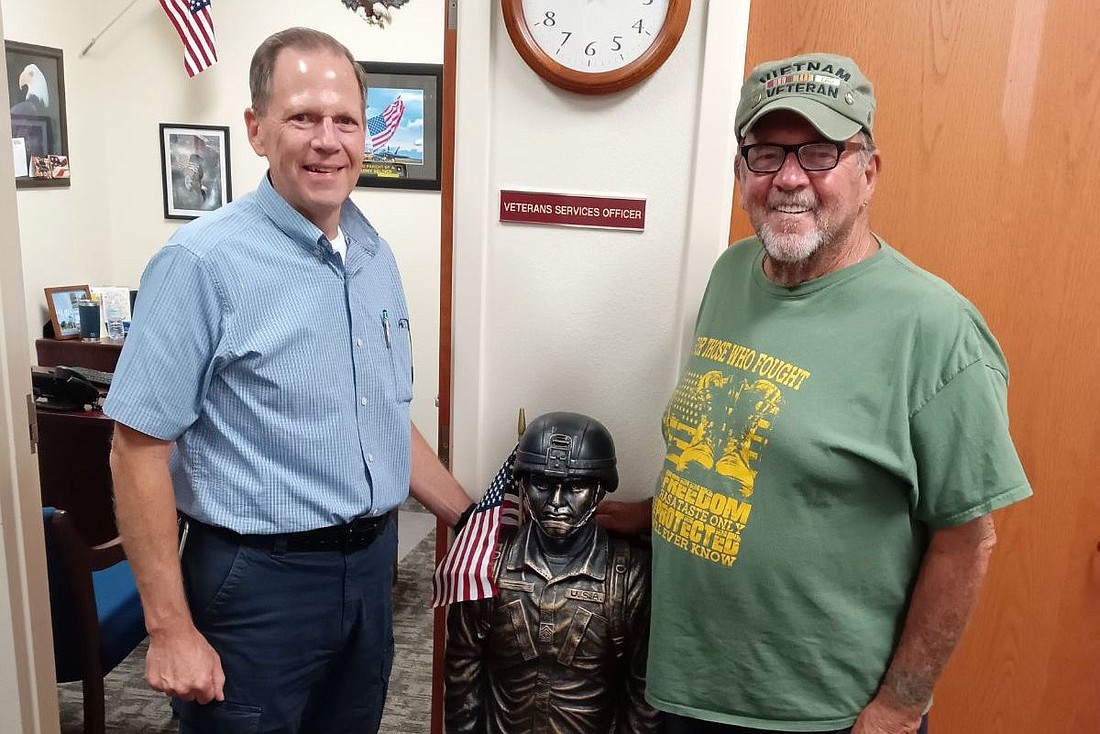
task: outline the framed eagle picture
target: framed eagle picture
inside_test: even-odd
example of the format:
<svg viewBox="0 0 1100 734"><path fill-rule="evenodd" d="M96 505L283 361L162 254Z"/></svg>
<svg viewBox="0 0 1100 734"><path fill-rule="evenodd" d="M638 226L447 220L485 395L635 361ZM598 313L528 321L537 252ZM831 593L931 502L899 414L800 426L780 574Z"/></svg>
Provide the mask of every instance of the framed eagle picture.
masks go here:
<svg viewBox="0 0 1100 734"><path fill-rule="evenodd" d="M60 49L5 40L8 91L16 181L17 188L69 186L69 169L63 55Z"/></svg>

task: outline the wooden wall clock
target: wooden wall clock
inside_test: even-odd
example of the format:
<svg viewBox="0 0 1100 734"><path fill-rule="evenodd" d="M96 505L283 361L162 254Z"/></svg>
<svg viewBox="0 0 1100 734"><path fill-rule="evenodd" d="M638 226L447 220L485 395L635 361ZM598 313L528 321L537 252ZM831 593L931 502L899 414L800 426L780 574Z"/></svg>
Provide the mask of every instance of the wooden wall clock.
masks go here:
<svg viewBox="0 0 1100 734"><path fill-rule="evenodd" d="M689 0L501 0L502 12L511 41L528 66L551 84L575 92L586 94L606 94L622 90L640 82L659 68L674 50L685 28L690 8Z"/></svg>

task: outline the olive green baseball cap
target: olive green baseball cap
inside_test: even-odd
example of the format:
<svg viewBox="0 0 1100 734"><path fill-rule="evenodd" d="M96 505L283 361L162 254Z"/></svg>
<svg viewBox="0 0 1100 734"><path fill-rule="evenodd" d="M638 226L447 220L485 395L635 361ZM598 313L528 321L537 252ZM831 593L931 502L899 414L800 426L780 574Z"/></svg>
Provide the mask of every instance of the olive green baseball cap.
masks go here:
<svg viewBox="0 0 1100 734"><path fill-rule="evenodd" d="M755 67L743 84L735 119L738 140L742 140L755 123L766 114L779 110L789 110L802 116L827 138L836 141L848 140L862 129L871 134L876 104L872 85L853 60L845 56L823 53L811 53L780 60L766 62Z"/></svg>

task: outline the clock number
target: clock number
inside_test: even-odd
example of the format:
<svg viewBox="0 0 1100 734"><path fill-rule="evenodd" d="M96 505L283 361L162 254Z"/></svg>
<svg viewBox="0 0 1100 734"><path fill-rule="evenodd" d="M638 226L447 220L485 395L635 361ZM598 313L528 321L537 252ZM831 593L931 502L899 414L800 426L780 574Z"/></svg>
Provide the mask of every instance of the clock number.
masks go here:
<svg viewBox="0 0 1100 734"><path fill-rule="evenodd" d="M631 26L632 28L636 29L639 34L643 33L643 20L639 19L636 23Z"/></svg>
<svg viewBox="0 0 1100 734"><path fill-rule="evenodd" d="M642 5L644 6L648 6L653 4L653 0L643 0Z"/></svg>
<svg viewBox="0 0 1100 734"><path fill-rule="evenodd" d="M556 24L555 15L554 11L546 11L544 19L542 22L542 24L548 27L552 27Z"/></svg>
<svg viewBox="0 0 1100 734"><path fill-rule="evenodd" d="M617 51L621 50L622 46L620 42L623 36L613 36L613 45L611 49L613 51Z"/></svg>
<svg viewBox="0 0 1100 734"><path fill-rule="evenodd" d="M571 32L562 31L561 33L564 37L561 42L561 43L556 51L560 51L563 46L567 43L572 34Z"/></svg>
<svg viewBox="0 0 1100 734"><path fill-rule="evenodd" d="M593 56L597 53L594 47L596 42L590 42L585 48L584 52L586 56Z"/></svg>

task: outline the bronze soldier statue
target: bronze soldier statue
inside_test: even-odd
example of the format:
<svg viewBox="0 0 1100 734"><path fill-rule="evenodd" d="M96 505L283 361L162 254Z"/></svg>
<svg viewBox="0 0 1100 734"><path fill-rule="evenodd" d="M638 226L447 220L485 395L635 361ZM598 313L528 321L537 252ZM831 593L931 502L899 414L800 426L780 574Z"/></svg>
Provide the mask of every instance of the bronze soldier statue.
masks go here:
<svg viewBox="0 0 1100 734"><path fill-rule="evenodd" d="M450 734L641 734L657 731L657 713L644 702L645 671L649 618L649 548L609 534L594 520L599 501L618 486L614 443L607 429L593 418L573 413L557 412L540 416L527 427L517 448L514 473L524 495L529 521L502 544L496 572L497 597L452 605L448 618L445 709L446 731Z"/></svg>

